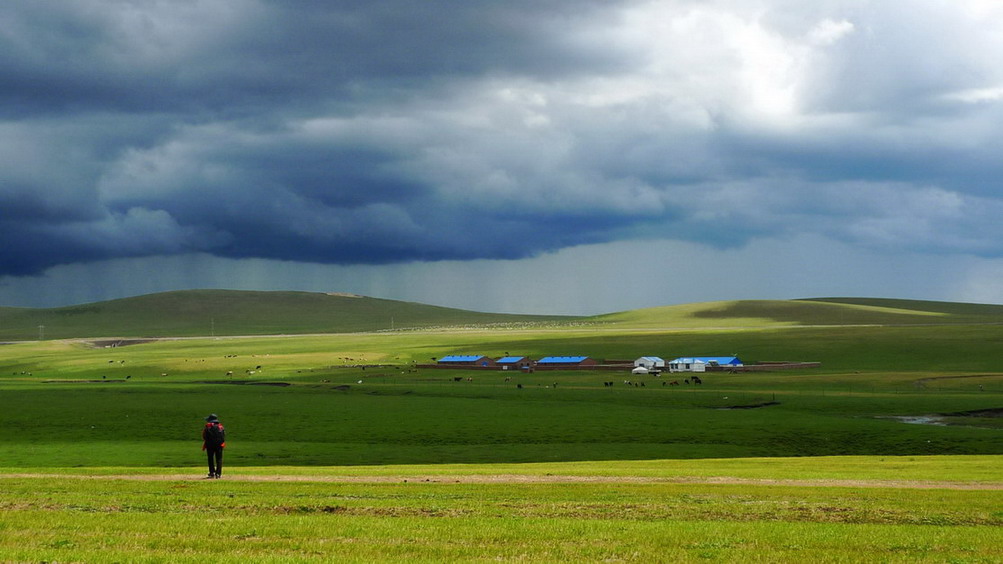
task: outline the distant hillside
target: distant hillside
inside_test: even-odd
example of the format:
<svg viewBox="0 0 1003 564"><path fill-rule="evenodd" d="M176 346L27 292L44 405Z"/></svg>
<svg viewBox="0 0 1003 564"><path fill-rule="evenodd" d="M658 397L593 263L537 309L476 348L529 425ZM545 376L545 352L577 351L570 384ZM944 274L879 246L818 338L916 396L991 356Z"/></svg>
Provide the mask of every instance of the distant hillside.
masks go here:
<svg viewBox="0 0 1003 564"><path fill-rule="evenodd" d="M664 327L668 328L793 326L816 325L890 325L1003 323L1003 306L993 305L907 300L856 298L819 298L798 300L750 300L711 302L641 309L599 316L592 320L639 327Z"/></svg>
<svg viewBox="0 0 1003 564"><path fill-rule="evenodd" d="M170 292L52 309L0 308L0 341L38 339L40 335L47 339L105 337L144 337L334 333L357 332L427 327L557 322L577 319L565 316L545 316L484 313L414 303L342 294L208 290Z"/></svg>
<svg viewBox="0 0 1003 564"><path fill-rule="evenodd" d="M795 300L751 300L710 302L640 309L591 317L521 315L476 312L407 302L341 294L208 290L171 292L52 309L0 308L0 341L76 338L216 336L361 332L442 327L564 323L585 321L634 328L725 328L822 325L887 325L1003 323L1003 306L997 305L867 298L826 298Z"/></svg>
<svg viewBox="0 0 1003 564"><path fill-rule="evenodd" d="M932 301L877 298L814 298L806 301L821 302L893 309L908 311L948 314L952 316L980 318L998 316L1003 318L1003 305Z"/></svg>

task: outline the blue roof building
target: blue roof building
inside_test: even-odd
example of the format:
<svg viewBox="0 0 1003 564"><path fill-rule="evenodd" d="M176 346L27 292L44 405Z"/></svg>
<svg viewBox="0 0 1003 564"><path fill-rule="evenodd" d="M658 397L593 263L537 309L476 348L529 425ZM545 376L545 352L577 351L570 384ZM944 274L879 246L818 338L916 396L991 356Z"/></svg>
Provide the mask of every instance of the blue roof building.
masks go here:
<svg viewBox="0 0 1003 564"><path fill-rule="evenodd" d="M744 365L738 357L730 356L732 357L683 357L677 358L669 362L669 368L671 372L684 371L703 372L710 367L740 367Z"/></svg>
<svg viewBox="0 0 1003 564"><path fill-rule="evenodd" d="M500 365L505 364L515 364L519 362L519 361L528 360L528 358L523 356L509 356L498 359L496 362Z"/></svg>
<svg viewBox="0 0 1003 564"><path fill-rule="evenodd" d="M495 366L495 361L492 359L483 355L447 355L438 360L439 365L485 367Z"/></svg>
<svg viewBox="0 0 1003 564"><path fill-rule="evenodd" d="M597 364L596 361L586 356L550 356L538 360L536 366L544 368L549 367L568 367L591 366Z"/></svg>
<svg viewBox="0 0 1003 564"><path fill-rule="evenodd" d="M507 356L497 360L496 362L498 366L505 370L514 369L527 369L533 366L533 360L525 356Z"/></svg>

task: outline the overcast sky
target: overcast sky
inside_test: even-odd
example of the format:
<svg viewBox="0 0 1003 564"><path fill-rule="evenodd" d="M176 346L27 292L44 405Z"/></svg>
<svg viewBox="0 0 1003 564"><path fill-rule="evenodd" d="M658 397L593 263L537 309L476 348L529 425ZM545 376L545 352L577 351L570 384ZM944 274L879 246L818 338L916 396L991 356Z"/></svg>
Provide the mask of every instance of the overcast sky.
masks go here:
<svg viewBox="0 0 1003 564"><path fill-rule="evenodd" d="M678 303L745 298L875 296L1001 303L1003 294L1003 5L995 0L505 0L34 0L0 4L0 306L54 306L186 288L339 291L489 311L587 314Z"/></svg>

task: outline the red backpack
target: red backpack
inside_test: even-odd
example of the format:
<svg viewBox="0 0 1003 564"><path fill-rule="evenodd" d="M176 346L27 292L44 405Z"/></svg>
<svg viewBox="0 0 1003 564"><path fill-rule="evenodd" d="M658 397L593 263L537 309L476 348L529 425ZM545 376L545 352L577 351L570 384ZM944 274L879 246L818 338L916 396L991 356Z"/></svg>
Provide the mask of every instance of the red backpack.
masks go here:
<svg viewBox="0 0 1003 564"><path fill-rule="evenodd" d="M205 441L207 447L218 448L225 446L225 431L223 425L217 422L206 423L204 434Z"/></svg>

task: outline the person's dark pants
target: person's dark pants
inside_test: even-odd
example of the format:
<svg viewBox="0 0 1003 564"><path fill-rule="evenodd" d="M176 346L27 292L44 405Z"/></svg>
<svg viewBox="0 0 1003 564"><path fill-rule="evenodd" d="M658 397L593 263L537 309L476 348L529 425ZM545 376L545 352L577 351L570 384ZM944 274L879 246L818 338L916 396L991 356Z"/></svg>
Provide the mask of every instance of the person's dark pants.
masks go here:
<svg viewBox="0 0 1003 564"><path fill-rule="evenodd" d="M216 449L208 448L206 450L208 462L208 472L210 476L221 476L223 460L223 448Z"/></svg>

